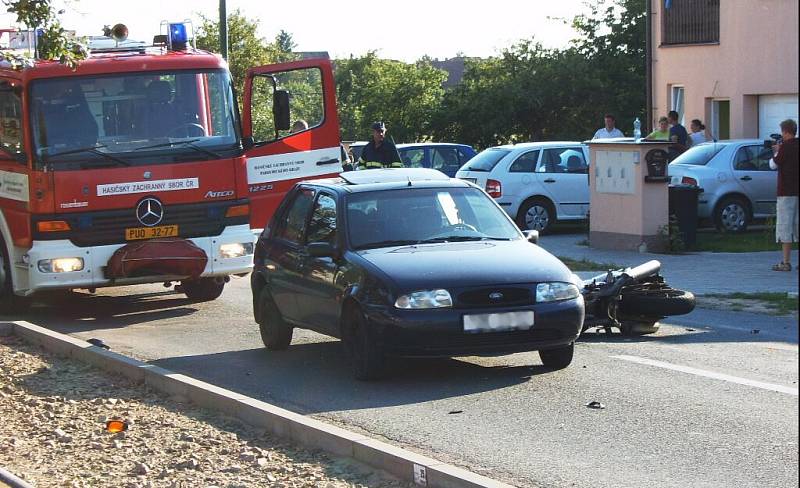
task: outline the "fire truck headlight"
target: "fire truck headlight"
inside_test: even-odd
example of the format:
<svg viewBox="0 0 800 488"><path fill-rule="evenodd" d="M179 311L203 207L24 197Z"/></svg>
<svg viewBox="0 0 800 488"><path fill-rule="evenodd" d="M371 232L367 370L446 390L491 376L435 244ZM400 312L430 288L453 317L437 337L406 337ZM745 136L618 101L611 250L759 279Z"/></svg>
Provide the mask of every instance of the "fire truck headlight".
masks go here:
<svg viewBox="0 0 800 488"><path fill-rule="evenodd" d="M74 257L76 258L60 258L40 260L38 262L38 268L40 272L47 273L59 273L80 271L84 269L84 262L82 258Z"/></svg>
<svg viewBox="0 0 800 488"><path fill-rule="evenodd" d="M222 258L235 258L242 257L248 255L252 255L253 253L254 246L252 242L246 243L236 243L224 244L220 246L220 254Z"/></svg>

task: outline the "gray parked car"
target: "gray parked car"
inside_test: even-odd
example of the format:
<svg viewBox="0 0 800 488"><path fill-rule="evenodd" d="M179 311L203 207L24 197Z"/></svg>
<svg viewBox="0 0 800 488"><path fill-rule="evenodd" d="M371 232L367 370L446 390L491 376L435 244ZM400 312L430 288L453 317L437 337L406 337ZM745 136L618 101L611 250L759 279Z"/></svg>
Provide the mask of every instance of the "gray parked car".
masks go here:
<svg viewBox="0 0 800 488"><path fill-rule="evenodd" d="M717 228L732 232L743 232L754 218L763 218L775 215L777 172L770 169L769 162L772 156L772 150L764 147L763 140L743 139L703 143L690 149L675 159L668 167L668 173L673 184L681 183L696 184L704 190L699 196L698 217L712 219Z"/></svg>

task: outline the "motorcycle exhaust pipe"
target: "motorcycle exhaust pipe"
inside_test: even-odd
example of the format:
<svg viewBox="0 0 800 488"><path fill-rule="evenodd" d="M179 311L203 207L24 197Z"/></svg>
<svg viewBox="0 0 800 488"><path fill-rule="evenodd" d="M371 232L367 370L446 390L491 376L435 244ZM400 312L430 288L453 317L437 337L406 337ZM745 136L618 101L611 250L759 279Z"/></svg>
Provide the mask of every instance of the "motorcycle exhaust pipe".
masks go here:
<svg viewBox="0 0 800 488"><path fill-rule="evenodd" d="M652 260L635 267L625 270L624 274L634 280L639 280L643 278L655 275L659 273L662 264L657 260Z"/></svg>

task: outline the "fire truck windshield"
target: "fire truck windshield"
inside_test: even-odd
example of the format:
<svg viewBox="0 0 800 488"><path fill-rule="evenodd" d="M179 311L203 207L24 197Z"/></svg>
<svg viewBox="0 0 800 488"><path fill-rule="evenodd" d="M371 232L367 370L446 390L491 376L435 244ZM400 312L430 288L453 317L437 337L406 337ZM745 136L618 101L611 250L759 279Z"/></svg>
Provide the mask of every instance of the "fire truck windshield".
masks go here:
<svg viewBox="0 0 800 488"><path fill-rule="evenodd" d="M223 70L127 73L85 77L71 77L35 80L31 90L31 114L35 159L38 167L49 166L54 170L77 170L102 166L111 166L184 162L232 157L241 153L240 129L230 76Z"/></svg>

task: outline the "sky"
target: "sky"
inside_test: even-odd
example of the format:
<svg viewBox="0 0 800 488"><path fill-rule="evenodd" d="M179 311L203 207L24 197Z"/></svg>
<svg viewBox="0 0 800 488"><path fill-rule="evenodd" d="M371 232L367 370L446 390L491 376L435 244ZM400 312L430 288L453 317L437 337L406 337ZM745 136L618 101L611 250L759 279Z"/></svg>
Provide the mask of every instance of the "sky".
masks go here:
<svg viewBox="0 0 800 488"><path fill-rule="evenodd" d="M303 2L269 2L261 0L227 0L228 13L240 9L248 18L260 20L259 35L270 40L282 29L291 33L299 51L326 51L334 58L359 56L375 50L380 57L411 62L425 55L441 59L459 55L485 57L497 54L521 39L534 38L547 47L564 47L576 33L556 17L569 19L584 10L583 0L495 0L475 2L448 0L405 0L401 2L369 2L345 0L307 0ZM151 41L163 20L178 21L189 18L198 26L200 14L218 19L219 0L52 0L55 7L64 9L62 24L80 35L101 35L102 26L121 22L128 26L130 39ZM0 16L0 27L15 27L13 16L4 12ZM280 4L283 8L274 14Z"/></svg>

